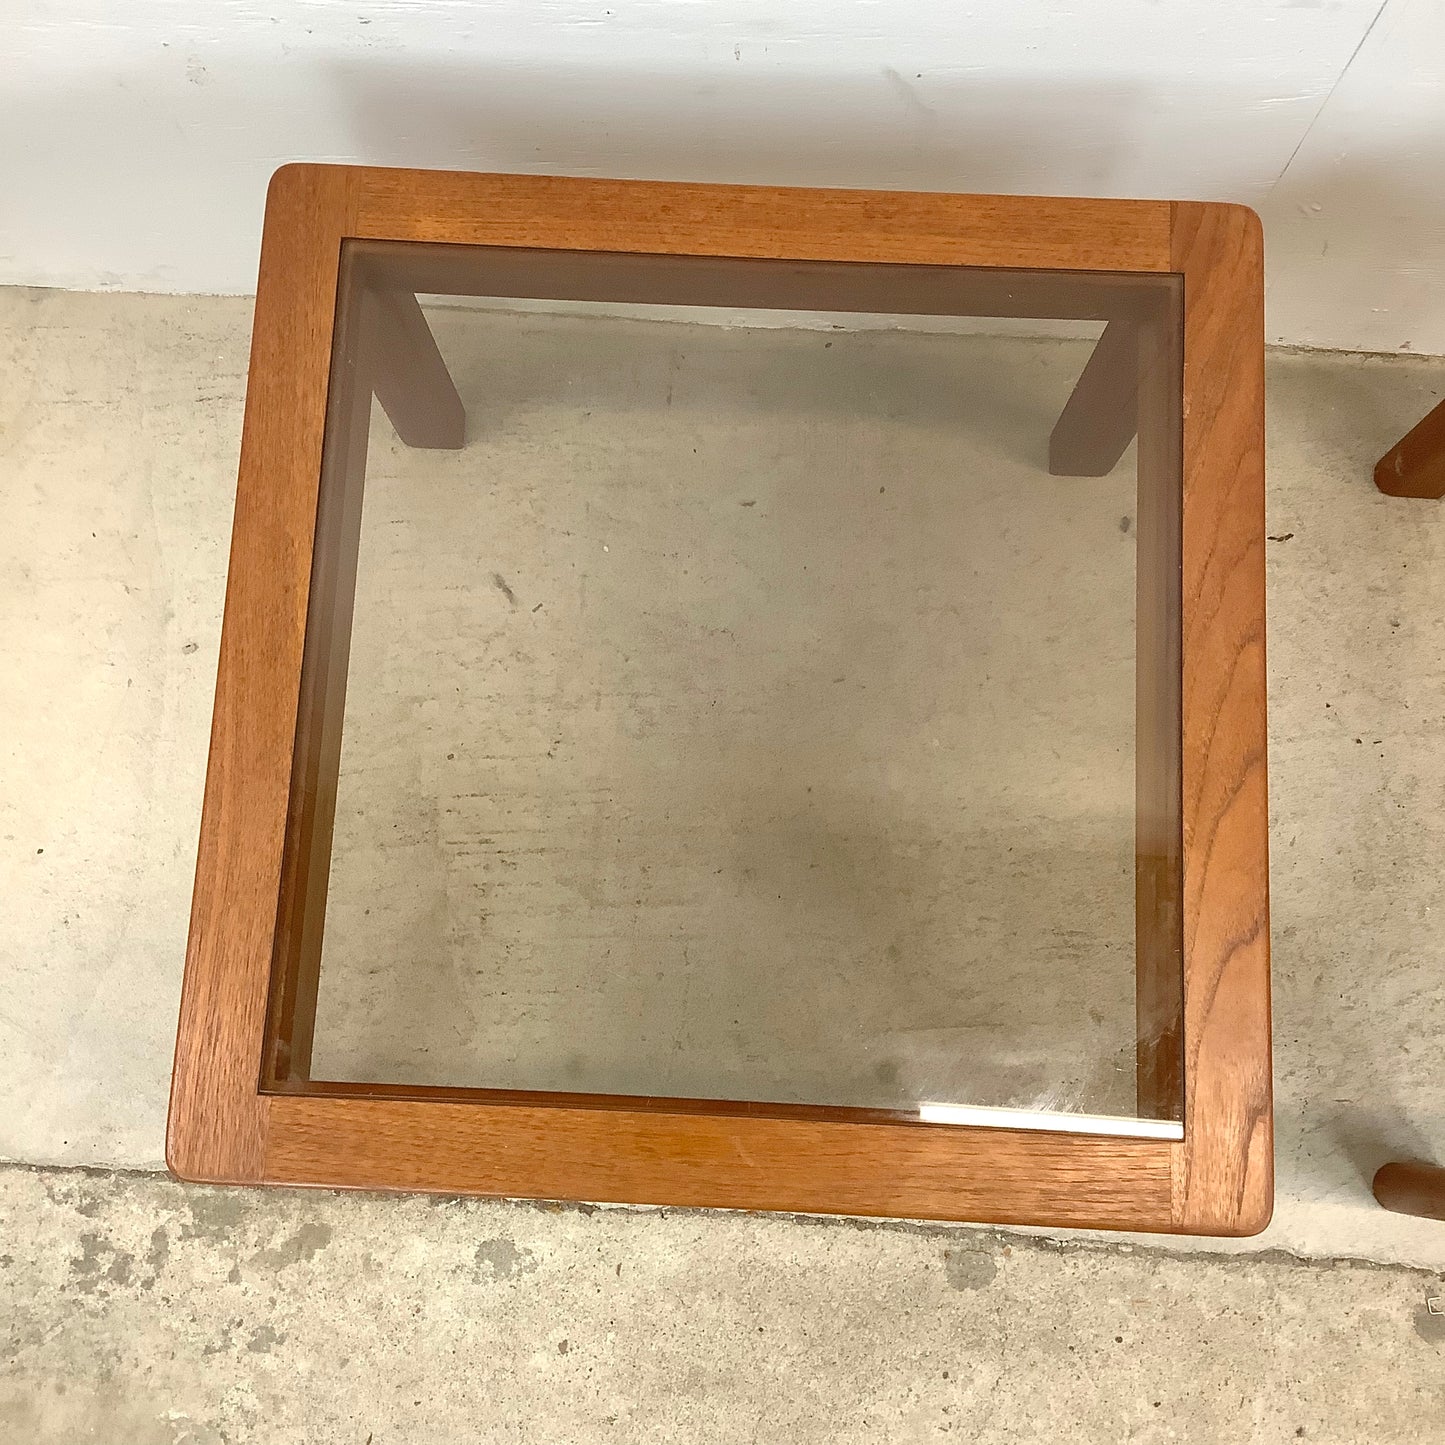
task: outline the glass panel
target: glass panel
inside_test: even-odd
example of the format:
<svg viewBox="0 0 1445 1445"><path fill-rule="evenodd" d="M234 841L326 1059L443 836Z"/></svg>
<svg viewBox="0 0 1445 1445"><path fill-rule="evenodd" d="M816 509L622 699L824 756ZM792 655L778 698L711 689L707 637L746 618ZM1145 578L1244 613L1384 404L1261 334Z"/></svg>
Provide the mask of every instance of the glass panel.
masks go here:
<svg viewBox="0 0 1445 1445"><path fill-rule="evenodd" d="M344 261L273 1020L272 1082L319 1080L848 1106L967 1121L963 1105L1168 1120L1180 1118L1178 858L1179 278L555 253L350 242ZM448 371L465 410L465 445L458 442Z"/></svg>

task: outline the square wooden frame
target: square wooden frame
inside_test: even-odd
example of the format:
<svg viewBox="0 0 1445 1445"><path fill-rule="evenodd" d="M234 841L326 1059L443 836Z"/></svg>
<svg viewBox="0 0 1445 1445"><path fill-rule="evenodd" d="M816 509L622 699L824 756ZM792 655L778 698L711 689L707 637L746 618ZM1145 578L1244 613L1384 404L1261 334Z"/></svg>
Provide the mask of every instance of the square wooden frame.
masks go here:
<svg viewBox="0 0 1445 1445"><path fill-rule="evenodd" d="M275 174L268 195L213 725L167 1135L169 1168L189 1181L323 1185L1238 1235L1263 1229L1273 1205L1268 963L1264 584L1262 236L1255 213L1237 205L764 188L290 165ZM876 1120L846 1110L328 1086L263 1084L263 1061L295 753L341 256L346 238L629 253L1173 274L1183 277L1182 545L1178 810L1177 902L1183 941L1183 1141Z"/></svg>

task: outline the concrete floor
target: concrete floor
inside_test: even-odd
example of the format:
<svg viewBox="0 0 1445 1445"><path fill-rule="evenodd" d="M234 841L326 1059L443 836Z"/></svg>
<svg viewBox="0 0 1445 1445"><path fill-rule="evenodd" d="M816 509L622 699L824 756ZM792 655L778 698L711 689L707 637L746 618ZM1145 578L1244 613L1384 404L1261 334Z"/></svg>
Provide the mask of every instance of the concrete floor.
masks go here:
<svg viewBox="0 0 1445 1445"><path fill-rule="evenodd" d="M1441 1341L1424 1304L1445 1268L1445 1227L1380 1213L1365 1181L1385 1156L1445 1156L1439 860L1445 855L1445 511L1375 494L1369 464L1445 391L1445 360L1280 354L1270 358L1270 656L1278 1206L1265 1236L1228 1246L1052 1246L1021 1236L719 1216L181 1189L156 1176L75 1173L78 1166L158 1169L201 786L246 362L248 307L243 301L0 291L0 894L8 904L0 934L0 1157L46 1167L0 1173L0 1321L13 1332L0 1378L4 1438L185 1440L620 1439L925 1439L950 1429L984 1438L1443 1439ZM1051 395L1048 378L1011 419L1040 448ZM921 375L939 337L872 341Z"/></svg>
<svg viewBox="0 0 1445 1445"><path fill-rule="evenodd" d="M1274 1252L1241 1261L1053 1243L986 1232L717 1214L184 1188L155 1175L0 1170L0 1223L4 1236L0 1438L17 1442L125 1441L125 1445L313 1445L415 1442L751 1442L1129 1441L1203 1445L1419 1442L1445 1439L1445 1315L1430 1314L1439 1276L1403 1268L1297 1260Z"/></svg>

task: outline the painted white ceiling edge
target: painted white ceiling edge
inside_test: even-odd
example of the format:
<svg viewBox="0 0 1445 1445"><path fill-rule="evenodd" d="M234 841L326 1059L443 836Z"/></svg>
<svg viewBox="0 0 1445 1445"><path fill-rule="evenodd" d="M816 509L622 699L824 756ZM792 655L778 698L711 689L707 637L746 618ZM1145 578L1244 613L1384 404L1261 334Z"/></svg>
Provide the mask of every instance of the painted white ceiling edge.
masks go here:
<svg viewBox="0 0 1445 1445"><path fill-rule="evenodd" d="M1269 339L1307 346L1445 354L1445 5L1439 0L1020 0L967 10L952 0L793 0L617 0L610 8L577 0L414 0L410 3L224 0L18 0L0 46L0 282L94 289L243 294L253 290L263 192L273 169L293 159L706 181L1235 200L1255 206L1266 222Z"/></svg>

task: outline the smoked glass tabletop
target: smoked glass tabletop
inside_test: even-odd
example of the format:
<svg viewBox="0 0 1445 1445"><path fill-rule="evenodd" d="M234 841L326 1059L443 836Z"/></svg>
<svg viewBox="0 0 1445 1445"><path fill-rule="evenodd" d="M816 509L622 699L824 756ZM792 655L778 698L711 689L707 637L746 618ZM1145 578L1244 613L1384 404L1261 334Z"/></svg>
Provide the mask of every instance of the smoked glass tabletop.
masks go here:
<svg viewBox="0 0 1445 1445"><path fill-rule="evenodd" d="M943 1123L1004 1121L1170 1135L1182 1114L1181 1080L1142 1061L1179 1030L1178 749L1180 279L1173 276L659 257L349 241L343 263L303 691L303 728L326 708L333 758L292 800L323 815L287 865L309 879L293 947L310 951L316 1011L308 1074L320 1081L854 1108ZM383 408L389 388L444 391L396 340L424 317L466 419L402 439Z"/></svg>

